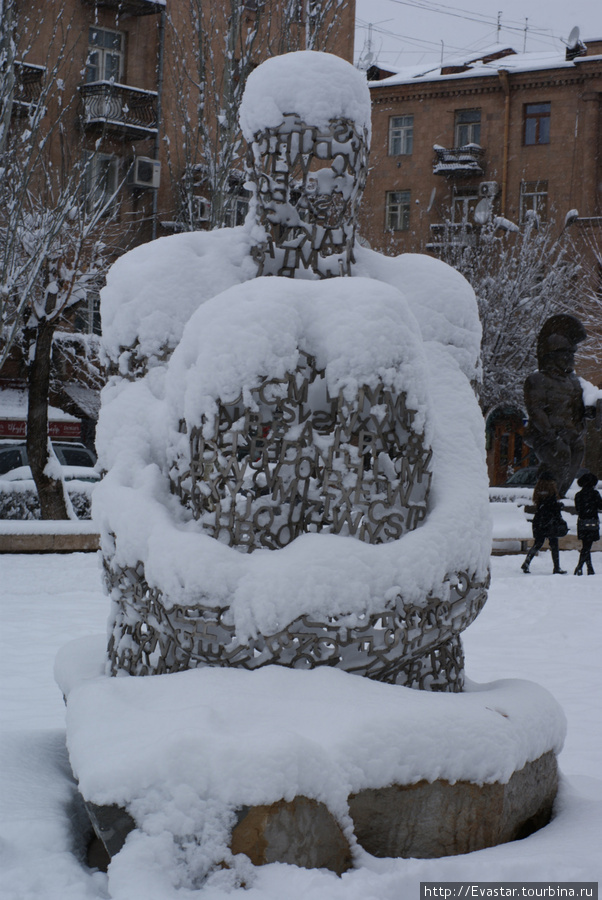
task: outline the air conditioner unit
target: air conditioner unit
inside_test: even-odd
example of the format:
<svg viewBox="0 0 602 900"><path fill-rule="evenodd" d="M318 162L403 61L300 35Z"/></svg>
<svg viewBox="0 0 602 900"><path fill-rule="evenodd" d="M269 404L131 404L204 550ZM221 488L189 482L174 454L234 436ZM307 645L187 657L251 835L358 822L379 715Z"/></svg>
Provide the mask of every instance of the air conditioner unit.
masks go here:
<svg viewBox="0 0 602 900"><path fill-rule="evenodd" d="M482 197L492 199L495 197L498 192L498 183L494 181L488 182L481 182L479 185L479 196Z"/></svg>
<svg viewBox="0 0 602 900"><path fill-rule="evenodd" d="M145 157L137 157L133 160L128 179L130 185L135 188L144 189L148 188L157 189L160 184L160 170L161 166L160 161Z"/></svg>

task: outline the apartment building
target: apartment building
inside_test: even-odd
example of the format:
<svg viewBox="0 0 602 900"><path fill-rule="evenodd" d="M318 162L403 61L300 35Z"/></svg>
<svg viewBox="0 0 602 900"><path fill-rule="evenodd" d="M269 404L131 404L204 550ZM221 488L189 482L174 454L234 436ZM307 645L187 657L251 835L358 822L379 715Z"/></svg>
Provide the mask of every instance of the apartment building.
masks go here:
<svg viewBox="0 0 602 900"><path fill-rule="evenodd" d="M34 0L9 0L5 5L0 48L9 47L8 55L0 53L3 83L0 125L9 124L8 139L16 147L35 130L36 156L26 180L29 192L41 203L55 204L75 171L82 172L75 190L70 184L72 199L98 218L94 234L103 242L108 263L134 245L175 232L242 223L248 206L243 174L244 146L238 130L237 113L247 74L265 58L292 50L309 48L333 52L352 62L356 0L227 0ZM100 333L98 289L91 288L64 328ZM14 390L25 385L24 361L16 352L0 372L0 437L3 433L2 388ZM54 403L77 417L78 407L73 398L54 396ZM82 419L94 412L79 408ZM13 34L14 52L6 38Z"/></svg>
<svg viewBox="0 0 602 900"><path fill-rule="evenodd" d="M411 251L427 252L446 258L466 247L478 249L481 229L497 221L500 234L520 229L529 221L549 222L558 237L566 227L584 259L583 275L602 298L602 272L591 246L602 248L602 40L581 40L575 37L565 53L521 53L499 44L471 56L462 57L438 67L386 71L375 66L370 69L373 133L370 169L365 195L361 233L373 248L390 254ZM506 473L529 462L523 439L524 410L508 407L500 396L500 409L487 411L491 483L503 483ZM596 362L581 361L577 373L602 386L601 353ZM598 337L602 350L602 303L597 303Z"/></svg>

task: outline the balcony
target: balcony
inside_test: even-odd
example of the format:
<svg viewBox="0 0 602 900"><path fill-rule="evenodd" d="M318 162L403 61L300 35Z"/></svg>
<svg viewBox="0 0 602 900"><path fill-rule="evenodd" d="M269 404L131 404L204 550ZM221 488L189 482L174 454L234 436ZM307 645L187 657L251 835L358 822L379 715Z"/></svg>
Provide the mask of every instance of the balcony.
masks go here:
<svg viewBox="0 0 602 900"><path fill-rule="evenodd" d="M434 145L435 158L433 164L433 173L451 178L477 176L484 176L484 160L485 150L477 144L469 144L459 148L444 148L438 145Z"/></svg>
<svg viewBox="0 0 602 900"><path fill-rule="evenodd" d="M467 222L449 223L434 224L430 226L431 240L426 246L426 250L435 253L458 250L475 247L477 243L477 231L473 225Z"/></svg>
<svg viewBox="0 0 602 900"><path fill-rule="evenodd" d="M12 115L19 117L27 116L32 108L36 107L41 97L45 67L21 62L14 62L15 76L12 110Z"/></svg>
<svg viewBox="0 0 602 900"><path fill-rule="evenodd" d="M165 10L166 4L166 0L83 0L86 5L96 8L103 8L112 10L122 15L142 16L146 15L157 14Z"/></svg>
<svg viewBox="0 0 602 900"><path fill-rule="evenodd" d="M80 85L83 108L82 120L85 128L119 136L126 135L133 139L145 139L157 133L157 93L106 81L99 81Z"/></svg>

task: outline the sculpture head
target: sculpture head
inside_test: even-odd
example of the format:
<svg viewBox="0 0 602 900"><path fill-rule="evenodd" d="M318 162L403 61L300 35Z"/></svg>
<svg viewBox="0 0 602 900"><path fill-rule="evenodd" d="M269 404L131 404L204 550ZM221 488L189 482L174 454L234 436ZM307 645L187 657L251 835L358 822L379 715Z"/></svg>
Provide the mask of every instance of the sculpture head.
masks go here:
<svg viewBox="0 0 602 900"><path fill-rule="evenodd" d="M247 169L254 197L252 208L256 223L262 227L254 248L259 275L278 275L290 277L330 277L351 274L357 215L366 178L370 131L370 99L365 76L339 57L311 51L302 51L267 60L249 76L240 112L241 128L249 144Z"/></svg>
<svg viewBox="0 0 602 900"><path fill-rule="evenodd" d="M537 349L538 366L540 371L553 375L568 376L573 372L575 354L578 344L586 338L587 334L583 325L576 317L566 314L559 314L548 319L542 327L538 336Z"/></svg>

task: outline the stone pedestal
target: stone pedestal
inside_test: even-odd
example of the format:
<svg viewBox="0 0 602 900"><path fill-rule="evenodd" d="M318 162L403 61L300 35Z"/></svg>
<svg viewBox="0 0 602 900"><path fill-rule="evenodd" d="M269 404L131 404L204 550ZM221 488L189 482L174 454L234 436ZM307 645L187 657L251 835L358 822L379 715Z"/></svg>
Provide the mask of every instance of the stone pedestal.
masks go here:
<svg viewBox="0 0 602 900"><path fill-rule="evenodd" d="M495 783L479 785L467 782L422 781L412 785L393 785L385 788L364 790L349 798L350 813L354 823L356 836L361 846L376 857L432 858L467 853L525 837L547 824L550 818L558 783L557 761L554 752L548 752L513 774L507 784Z"/></svg>

